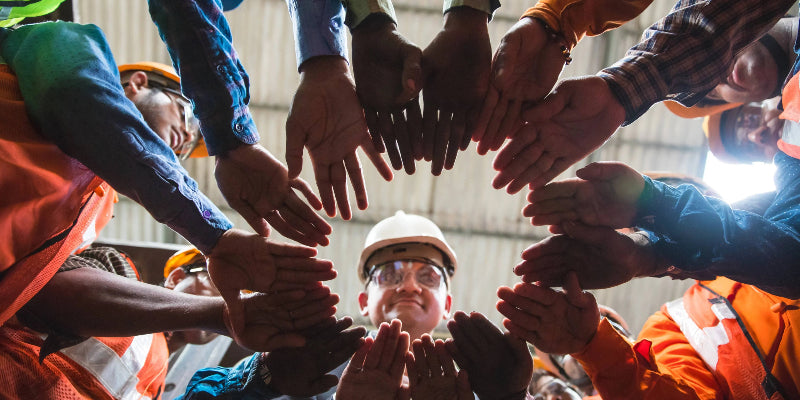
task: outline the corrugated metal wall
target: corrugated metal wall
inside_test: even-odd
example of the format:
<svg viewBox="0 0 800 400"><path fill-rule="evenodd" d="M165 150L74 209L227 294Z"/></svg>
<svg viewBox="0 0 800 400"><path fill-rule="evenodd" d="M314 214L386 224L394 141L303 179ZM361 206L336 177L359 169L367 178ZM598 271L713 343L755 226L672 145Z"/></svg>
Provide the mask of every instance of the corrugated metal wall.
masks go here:
<svg viewBox="0 0 800 400"><path fill-rule="evenodd" d="M455 168L434 179L427 164L420 164L414 176L397 173L392 183L384 182L371 168L367 159L362 156L371 206L364 212L356 212L352 221L331 220L334 230L329 247L320 249L320 256L334 261L341 275L329 285L342 296L339 314L358 316L356 296L361 289L354 267L366 233L374 222L391 215L399 209L428 216L441 226L458 254L461 265L453 285L454 309L482 311L498 323L501 317L494 309L496 287L518 281L511 271L523 249L546 235L545 229L532 227L520 214L526 194L511 196L490 186L494 173L489 156L480 157L472 149L459 155ZM285 3L280 0L247 0L237 9L227 14L239 54L251 77L251 108L261 135L261 143L278 157L283 158L286 114L299 79L296 68L291 24ZM587 160L621 160L640 170L666 170L701 176L706 152L699 122L682 120L673 116L661 105L657 105L645 116L616 135ZM106 33L119 63L147 60L170 62L167 54L148 15L145 1L78 0L79 22L98 24ZM617 30L598 37L584 40L573 52L574 62L565 68L563 76L589 75L619 58L640 36L642 29L664 14L674 4L669 0L657 0L642 16ZM598 301L614 307L624 315L635 329L665 301L679 296L690 282L672 282L667 279L643 279L612 289L597 292ZM116 218L103 234L103 238L165 242L182 242L181 238L155 222L136 204L124 199L117 207ZM396 0L395 4L399 21L399 31L423 49L441 28L441 3L421 0ZM227 208L214 183L212 160L190 160L185 165L206 193L229 214L239 228L248 226ZM531 1L506 1L489 26L493 49ZM313 176L307 161L303 177L313 183ZM563 176L574 176L574 167Z"/></svg>

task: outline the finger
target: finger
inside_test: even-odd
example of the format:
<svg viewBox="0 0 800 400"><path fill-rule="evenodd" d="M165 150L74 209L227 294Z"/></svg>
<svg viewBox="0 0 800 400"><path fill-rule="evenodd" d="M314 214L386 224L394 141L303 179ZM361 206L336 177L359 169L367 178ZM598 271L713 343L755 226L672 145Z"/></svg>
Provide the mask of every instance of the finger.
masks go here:
<svg viewBox="0 0 800 400"><path fill-rule="evenodd" d="M385 148L383 144L382 137L380 130L380 125L378 121L377 112L373 109L369 108L365 108L364 111L367 124L374 150L380 153L385 152Z"/></svg>
<svg viewBox="0 0 800 400"><path fill-rule="evenodd" d="M393 333L388 324L382 323L375 338L375 343L372 349L367 356L364 362L364 368L371 370L378 369L381 364L383 358L387 358L386 354L389 347L394 348L397 338L392 336Z"/></svg>
<svg viewBox="0 0 800 400"><path fill-rule="evenodd" d="M574 270L567 273L564 289L565 294L570 304L579 308L588 308L595 304L595 300L592 294L581 289L577 275Z"/></svg>
<svg viewBox="0 0 800 400"><path fill-rule="evenodd" d="M531 314L519 309L504 301L497 302L496 308L499 312L514 324L529 332L534 332L543 327L541 320L538 314Z"/></svg>
<svg viewBox="0 0 800 400"><path fill-rule="evenodd" d="M286 197L286 209L280 209L282 214L287 221L292 224L298 224L293 227L308 235L317 236L323 238L332 232L332 227L321 217L304 203L299 197L293 193Z"/></svg>
<svg viewBox="0 0 800 400"><path fill-rule="evenodd" d="M397 141L392 123L392 116L390 112L386 111L378 112L378 121L386 150L392 166L396 170L400 170L402 167L402 161L397 145Z"/></svg>
<svg viewBox="0 0 800 400"><path fill-rule="evenodd" d="M465 134L465 115L461 112L453 113L453 119L451 123L449 142L446 154L444 168L448 170L453 168L463 137Z"/></svg>
<svg viewBox="0 0 800 400"><path fill-rule="evenodd" d="M459 311L454 314L452 321L448 321L447 327L451 334L454 343L458 350L457 360L462 367L466 365L475 365L475 363L479 361L474 357L478 357L477 346L471 340L470 336L465 333L470 328L468 319L465 313Z"/></svg>
<svg viewBox="0 0 800 400"><path fill-rule="evenodd" d="M363 327L358 327L351 330L346 331L339 335L331 344L328 348L330 352L327 359L324 364L325 370L330 370L343 363L349 359L360 347L364 341L363 335L367 332Z"/></svg>
<svg viewBox="0 0 800 400"><path fill-rule="evenodd" d="M439 176L444 166L446 154L447 146L451 132L450 133L452 113L439 109L439 118L437 122L434 140L434 145L432 163L432 172L434 176Z"/></svg>
<svg viewBox="0 0 800 400"><path fill-rule="evenodd" d="M416 366L416 358L412 352L407 353L405 358L406 370L408 375L409 381L409 387L412 392L415 391L418 381L422 376ZM411 347L413 348L413 342Z"/></svg>
<svg viewBox="0 0 800 400"><path fill-rule="evenodd" d="M408 128L406 122L405 116L402 110L392 113L392 115L394 132L400 153L401 160L407 174L412 175L415 171L414 156L409 137Z"/></svg>
<svg viewBox="0 0 800 400"><path fill-rule="evenodd" d="M508 330L510 334L535 346L542 341L540 337L536 331L529 331L520 326L515 324L509 319L504 319L503 323L504 327Z"/></svg>
<svg viewBox="0 0 800 400"><path fill-rule="evenodd" d="M422 86L422 69L421 65L422 59L422 53L420 49L414 46L405 46L402 53L403 60L402 81L401 83L403 90L396 100L396 103L404 103L417 96Z"/></svg>
<svg viewBox="0 0 800 400"><path fill-rule="evenodd" d="M534 189L544 186L566 170L579 159L574 159L574 160L561 157L556 160L549 169L545 171L536 178L531 181L529 188Z"/></svg>
<svg viewBox="0 0 800 400"><path fill-rule="evenodd" d="M471 367L466 358L462 356L460 352L456 343L450 338L445 341L445 346L449 354L462 370L467 369Z"/></svg>
<svg viewBox="0 0 800 400"><path fill-rule="evenodd" d="M510 348L515 357L518 361L525 360L530 360L532 357L527 345L525 341L513 335L508 332L503 334L503 338Z"/></svg>
<svg viewBox="0 0 800 400"><path fill-rule="evenodd" d="M336 203L333 192L332 179L330 175L330 165L320 165L313 163L316 182L320 200L327 215L330 217L336 216Z"/></svg>
<svg viewBox="0 0 800 400"><path fill-rule="evenodd" d="M547 171L551 169L555 160L552 154L547 151L539 153L539 154L534 164L530 165L519 174L509 184L507 190L509 194L514 194L525 188L530 183L534 182L538 177L542 175L542 171ZM530 151L534 154L542 149L531 149Z"/></svg>
<svg viewBox="0 0 800 400"><path fill-rule="evenodd" d="M497 103L489 118L486 135L479 147L479 154L485 154L489 151L496 148L496 143L502 143L505 138L501 136L500 128L507 112L511 101L507 96L500 92L497 101Z"/></svg>
<svg viewBox="0 0 800 400"><path fill-rule="evenodd" d="M306 199L311 207L315 210L322 210L322 205L321 200L316 196L311 187L305 180L298 178L290 180L289 185L294 189L299 191ZM310 210L310 214L316 215L317 214ZM299 209L294 211L299 212ZM319 221L322 221L321 217Z"/></svg>
<svg viewBox="0 0 800 400"><path fill-rule="evenodd" d="M557 236L550 236L528 247L522 252L521 257L524 260L533 260L546 255L563 254L569 247L571 240L567 237L563 235Z"/></svg>
<svg viewBox="0 0 800 400"><path fill-rule="evenodd" d="M295 123L295 119L291 117L287 119L286 126L286 150L285 154L288 171L288 175L290 179L298 177L302 170L303 150L307 136L302 127L299 123Z"/></svg>
<svg viewBox="0 0 800 400"><path fill-rule="evenodd" d="M593 162L576 171L576 176L584 180L597 181L603 181L610 180L629 173L633 169L623 164L612 162Z"/></svg>
<svg viewBox="0 0 800 400"><path fill-rule="evenodd" d="M493 181L493 187L498 188L507 186L507 193L513 194L524 188L527 182L523 182L520 186L520 178L523 176L530 176L532 173L534 177L541 173L540 165L539 164L540 160L545 154L542 148L535 141L515 154L514 158L507 163L499 172Z"/></svg>
<svg viewBox="0 0 800 400"><path fill-rule="evenodd" d="M549 200L560 200L575 197L578 190L581 185L585 184L585 181L580 179L567 179L562 181L550 183L535 190L531 190L526 198L530 203L535 204Z"/></svg>
<svg viewBox="0 0 800 400"><path fill-rule="evenodd" d="M365 140L361 144L362 149L375 167L383 179L390 182L393 178L393 174L390 166L386 162L378 151Z"/></svg>
<svg viewBox="0 0 800 400"><path fill-rule="evenodd" d="M472 312L469 316L476 329L476 333L480 335L487 344L487 348L492 349L500 349L502 345L502 332L483 315L477 312Z"/></svg>
<svg viewBox="0 0 800 400"><path fill-rule="evenodd" d="M566 273L570 268L565 260L566 255L547 255L529 261L525 261L517 265L514 269L515 274L522 276L524 282L539 281L543 283L555 280L562 283Z"/></svg>
<svg viewBox="0 0 800 400"><path fill-rule="evenodd" d="M503 117L494 141L491 145L491 150L498 150L502 145L506 138L512 137L524 125L521 116L522 101L514 100L509 102L507 111Z"/></svg>
<svg viewBox="0 0 800 400"><path fill-rule="evenodd" d="M346 157L344 160L346 171L356 196L357 207L361 210L368 208L368 197L366 189L360 161L355 152Z"/></svg>
<svg viewBox="0 0 800 400"><path fill-rule="evenodd" d="M334 279L337 275L336 271L331 269L332 270L318 271L310 271L284 270L278 271L276 281L279 281L289 283L300 284L318 281L325 281Z"/></svg>
<svg viewBox="0 0 800 400"><path fill-rule="evenodd" d="M478 143L478 153L482 155L486 152L481 152L484 147L480 144L484 139L492 136L487 131L494 109L498 106L499 98L499 94L497 90L493 85L489 85L487 93L482 106L472 128L469 132L472 140Z"/></svg>
<svg viewBox="0 0 800 400"><path fill-rule="evenodd" d="M546 121L550 120L564 110L569 100L569 95L563 91L560 85L540 102L536 103L529 107L523 110L522 115L524 121L529 123Z"/></svg>
<svg viewBox="0 0 800 400"><path fill-rule="evenodd" d="M304 229L312 233L316 230L313 226L298 218L292 212L286 212L284 215L276 211L271 213L267 218L267 220L271 226L287 238L295 241L307 246L316 246L319 242L299 229ZM285 216L294 221L296 223L290 223L283 217Z"/></svg>
<svg viewBox="0 0 800 400"><path fill-rule="evenodd" d="M422 160L424 152L423 149L423 123L421 111L418 98L414 98L406 105L405 109L407 126L407 131L409 135L409 139L413 152L415 160Z"/></svg>
<svg viewBox="0 0 800 400"><path fill-rule="evenodd" d="M341 164L337 164L331 165L331 180L334 193L341 217L344 220L349 220L352 216L349 201L349 196L347 188L346 168Z"/></svg>
<svg viewBox="0 0 800 400"><path fill-rule="evenodd" d="M474 396L470 384L469 380L469 376L466 370L462 370L458 372L456 384L456 388L458 395L458 399L465 399L474 398Z"/></svg>
<svg viewBox="0 0 800 400"><path fill-rule="evenodd" d="M487 340L483 332L481 331L482 327L469 315L463 313L454 316L454 318L459 324L461 328L462 340L466 340L474 348L480 350L488 349L490 344Z"/></svg>
<svg viewBox="0 0 800 400"><path fill-rule="evenodd" d="M442 371L445 376L456 376L457 371L455 367L453 358L448 351L445 345L445 342L441 340L436 340L434 350L435 350L437 357L440 361Z"/></svg>
<svg viewBox="0 0 800 400"><path fill-rule="evenodd" d="M374 344L374 339L370 337L367 337L362 344L354 354L351 358L350 362L346 368L345 374L350 373L358 373L364 365L365 360L367 356Z"/></svg>
<svg viewBox="0 0 800 400"><path fill-rule="evenodd" d="M417 376L428 378L431 372L429 363L425 353L425 349L421 339L416 339L411 344L411 348L415 362L415 367Z"/></svg>
<svg viewBox="0 0 800 400"><path fill-rule="evenodd" d="M393 358L393 362L390 367L389 371L390 375L397 381L401 381L403 374L405 365L404 361L409 347L410 338L407 332L400 332L396 347L395 353Z"/></svg>
<svg viewBox="0 0 800 400"><path fill-rule="evenodd" d="M267 221L248 203L240 201L228 201L229 205L241 215L257 234L264 237L268 237L270 233L270 229Z"/></svg>
<svg viewBox="0 0 800 400"><path fill-rule="evenodd" d="M554 305L563 295L563 294L548 287L527 283L517 283L512 290L515 295L504 299L513 305L519 308L534 311L538 314L543 314L543 310L550 312L547 307Z"/></svg>
<svg viewBox="0 0 800 400"><path fill-rule="evenodd" d="M438 109L431 100L430 103L427 98L423 112L423 158L427 161L433 160L434 149L436 137L436 133L438 118Z"/></svg>
<svg viewBox="0 0 800 400"><path fill-rule="evenodd" d="M441 363L437 354L435 351L435 344L430 336L426 334L422 336L422 343L425 353L429 370L432 377L435 376L441 376L442 372L442 368Z"/></svg>

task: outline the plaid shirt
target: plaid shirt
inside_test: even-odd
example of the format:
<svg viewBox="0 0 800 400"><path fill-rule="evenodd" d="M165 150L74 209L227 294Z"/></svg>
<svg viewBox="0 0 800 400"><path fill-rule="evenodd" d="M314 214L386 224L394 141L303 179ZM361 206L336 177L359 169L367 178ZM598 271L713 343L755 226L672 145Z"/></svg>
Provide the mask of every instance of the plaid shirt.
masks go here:
<svg viewBox="0 0 800 400"><path fill-rule="evenodd" d="M629 50L625 58L598 73L608 84L618 101L624 106L626 113L626 124L630 124L645 112L654 103L668 99L675 100L687 105L692 105L701 99L723 79L735 54L773 26L797 0L680 0L670 13L645 31L641 42Z"/></svg>

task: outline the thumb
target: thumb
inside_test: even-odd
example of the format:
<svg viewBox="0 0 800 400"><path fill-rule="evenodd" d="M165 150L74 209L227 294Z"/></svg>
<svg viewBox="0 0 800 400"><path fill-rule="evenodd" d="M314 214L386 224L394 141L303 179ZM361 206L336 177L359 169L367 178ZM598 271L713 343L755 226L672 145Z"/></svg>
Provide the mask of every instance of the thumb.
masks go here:
<svg viewBox="0 0 800 400"><path fill-rule="evenodd" d="M229 205L240 214L259 236L269 237L270 233L270 228L266 220L260 216L250 204L242 201L229 201Z"/></svg>
<svg viewBox="0 0 800 400"><path fill-rule="evenodd" d="M590 306L594 303L594 298L592 294L588 292L584 292L580 287L577 275L574 271L569 271L566 277L565 283L563 287L568 302L574 306L580 308L586 308Z"/></svg>
<svg viewBox="0 0 800 400"><path fill-rule="evenodd" d="M474 397L470 384L468 374L466 370L460 369L457 376L456 388L459 400L473 399Z"/></svg>
<svg viewBox="0 0 800 400"><path fill-rule="evenodd" d="M509 85L513 84L510 78L513 74L517 61L517 55L521 46L521 42L515 35L505 36L496 53L492 65L492 81L495 87L501 92L507 91Z"/></svg>
<svg viewBox="0 0 800 400"><path fill-rule="evenodd" d="M422 70L421 64L422 54L420 50L414 46L410 46L405 50L402 75L401 80L401 86L403 89L396 99L396 103L403 104L415 98L421 90Z"/></svg>
<svg viewBox="0 0 800 400"><path fill-rule="evenodd" d="M631 168L621 163L613 162L594 162L576 171L576 176L585 180L611 180L624 175L629 172Z"/></svg>
<svg viewBox="0 0 800 400"><path fill-rule="evenodd" d="M286 124L286 150L285 157L288 169L288 175L290 180L298 177L302 169L304 140L306 136L301 126L297 123L295 123L291 115Z"/></svg>
<svg viewBox="0 0 800 400"><path fill-rule="evenodd" d="M545 97L541 102L533 104L533 105L523 111L522 115L525 122L542 122L550 120L565 109L569 101L569 97L568 93L561 91L556 90Z"/></svg>

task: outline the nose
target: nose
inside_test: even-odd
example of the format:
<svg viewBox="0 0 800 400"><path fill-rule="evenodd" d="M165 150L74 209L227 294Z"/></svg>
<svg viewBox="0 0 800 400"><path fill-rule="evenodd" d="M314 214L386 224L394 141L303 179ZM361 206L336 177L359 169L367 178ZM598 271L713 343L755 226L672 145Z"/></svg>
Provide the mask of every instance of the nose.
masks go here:
<svg viewBox="0 0 800 400"><path fill-rule="evenodd" d="M400 283L397 288L398 291L403 292L417 292L417 293L421 292L421 286L417 283L416 279L411 271L407 271L409 272L405 273Z"/></svg>

